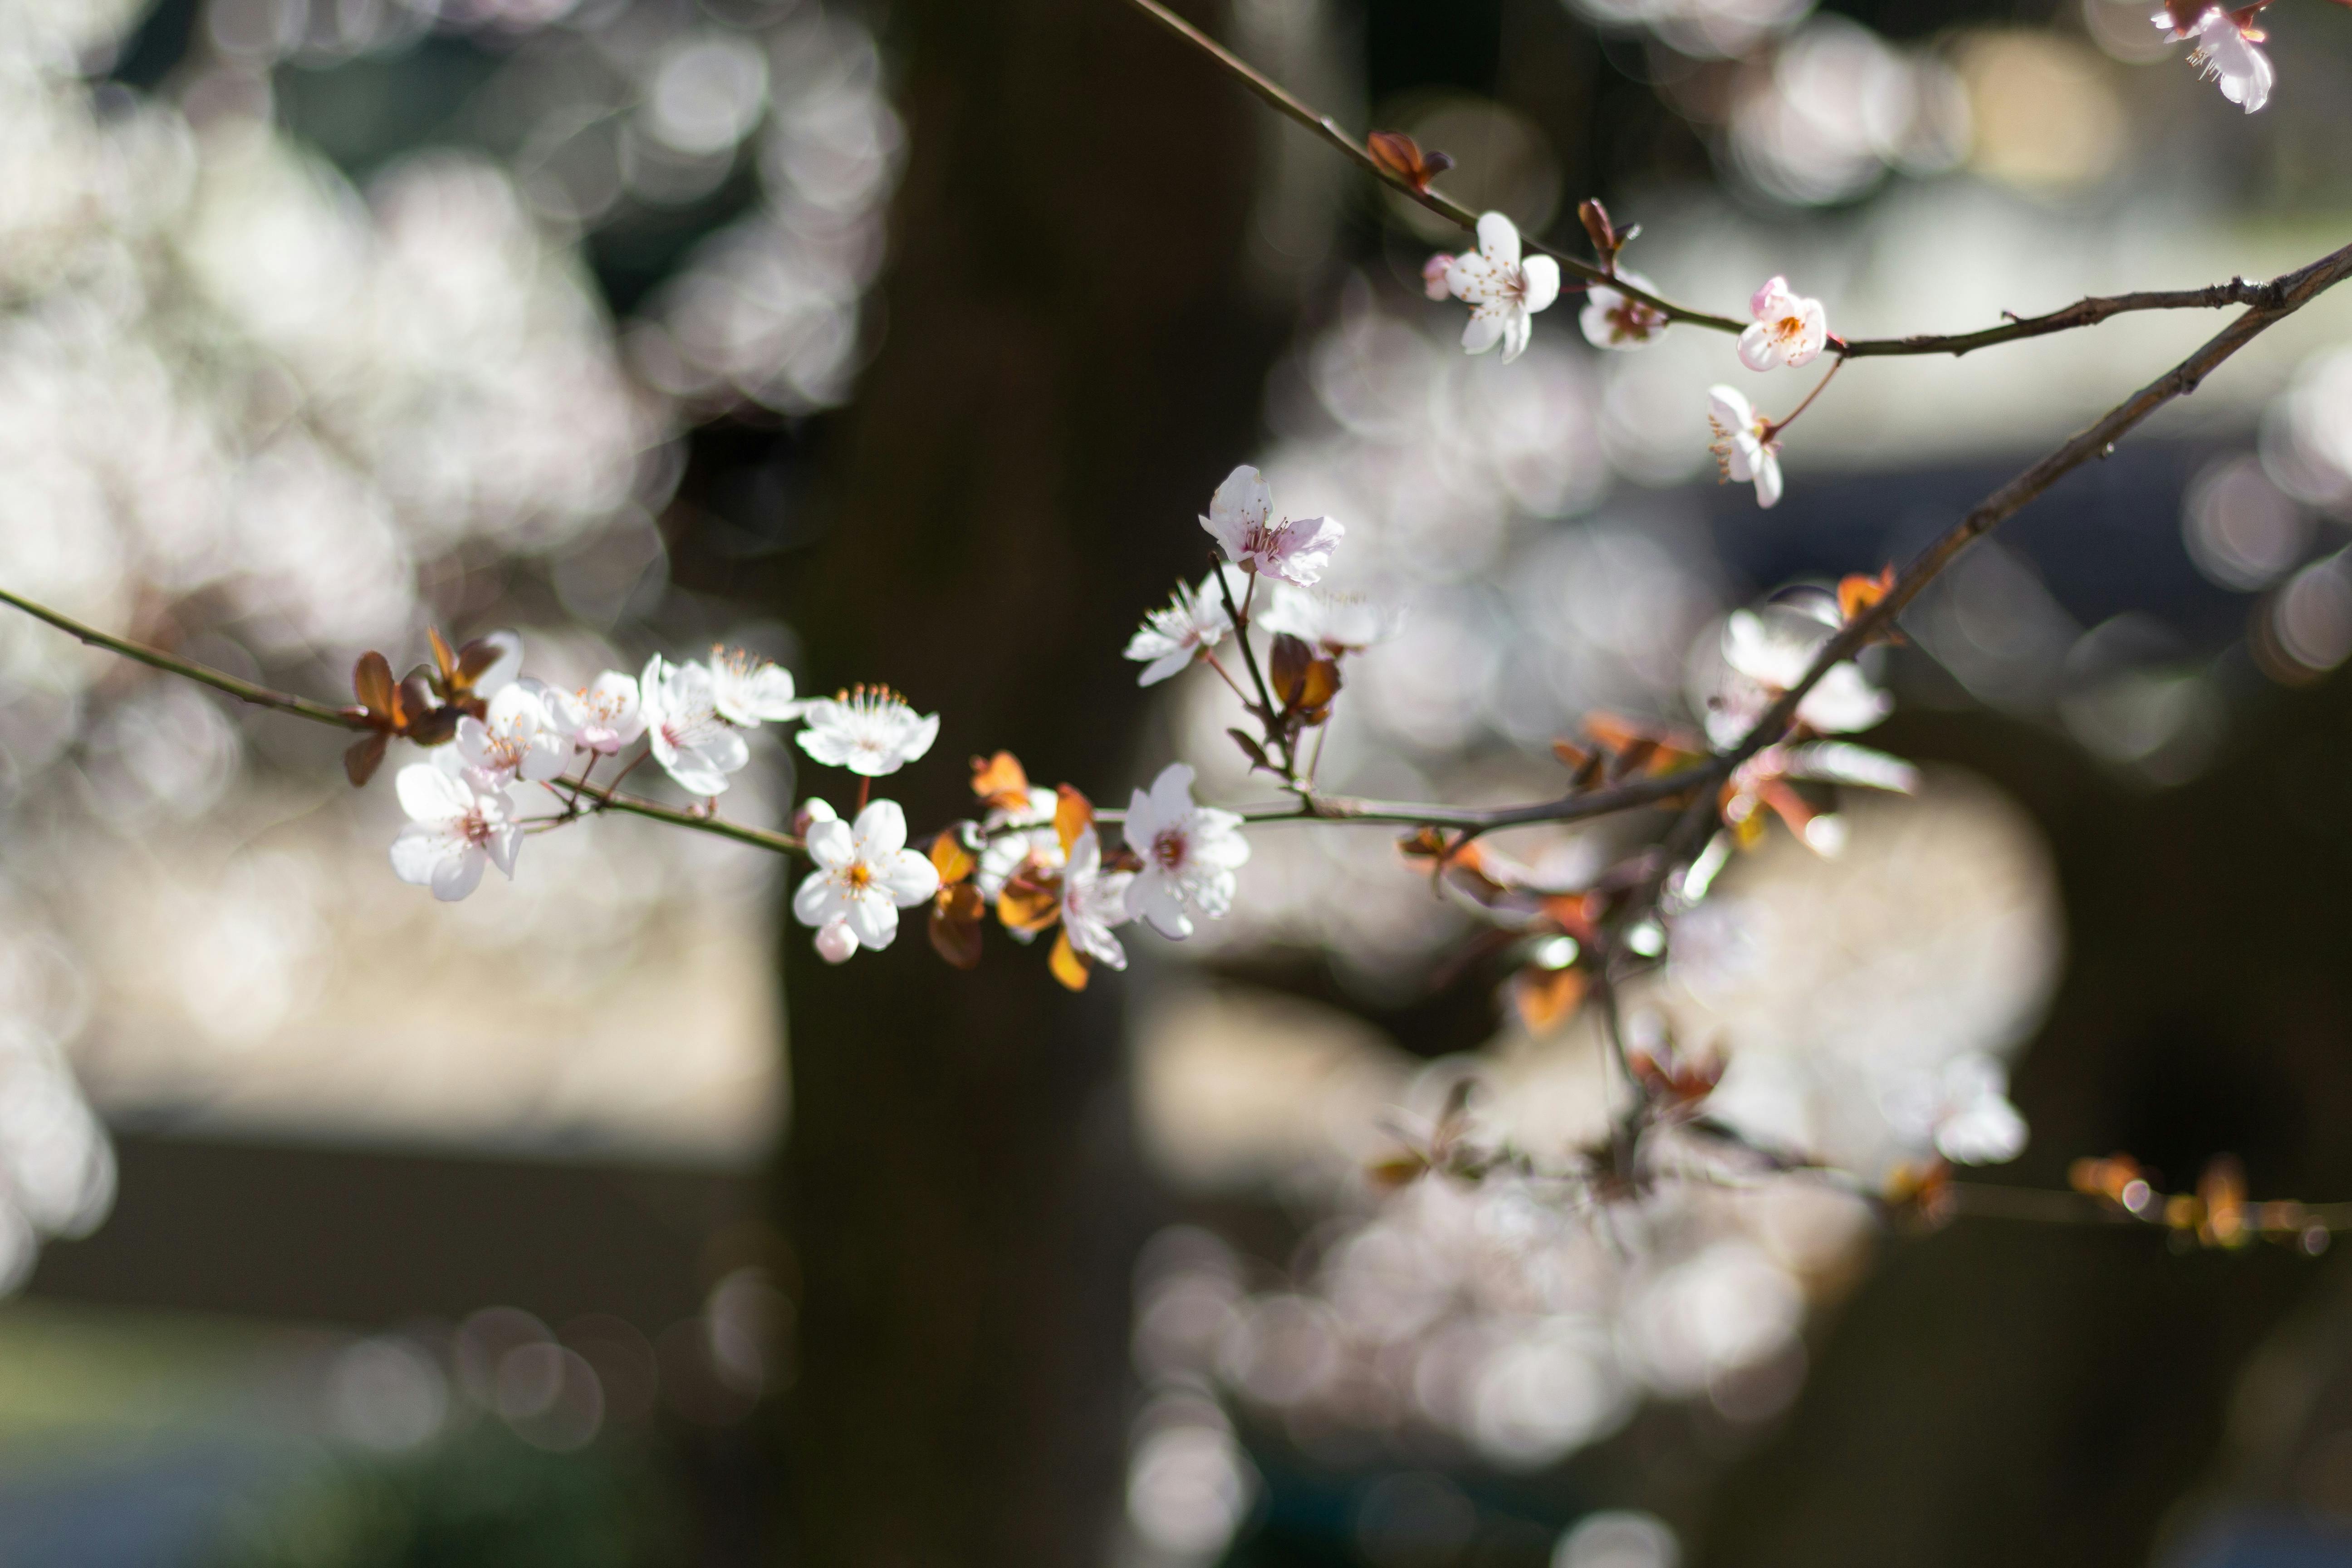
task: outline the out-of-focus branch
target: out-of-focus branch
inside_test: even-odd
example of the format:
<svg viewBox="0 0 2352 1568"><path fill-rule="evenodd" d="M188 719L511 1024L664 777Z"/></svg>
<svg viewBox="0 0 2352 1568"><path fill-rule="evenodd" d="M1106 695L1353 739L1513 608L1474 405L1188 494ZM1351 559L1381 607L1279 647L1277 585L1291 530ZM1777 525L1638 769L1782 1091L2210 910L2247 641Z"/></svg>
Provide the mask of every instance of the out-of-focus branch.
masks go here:
<svg viewBox="0 0 2352 1568"><path fill-rule="evenodd" d="M1934 354L1962 355L1976 349L2095 325L2116 315L2146 310L2224 308L2239 304L2277 310L2291 275L2262 284L2233 277L2228 283L2198 289L2086 297L2065 308L2035 317L2012 319L2004 325L1967 333L1947 335L1923 334L1893 339L1832 341L1832 349L1844 358Z"/></svg>
<svg viewBox="0 0 2352 1568"><path fill-rule="evenodd" d="M2266 302L2251 309L2184 360L1993 493L1906 564L1885 596L1855 616L1825 644L1802 679L1780 697L1721 761L1733 768L1786 733L1802 700L1828 672L1889 630L1896 616L1969 547L2086 461L2109 454L2115 443L2167 404L2194 392L2207 375L2257 336L2352 274L2352 244L2263 286Z"/></svg>
<svg viewBox="0 0 2352 1568"><path fill-rule="evenodd" d="M1366 145L1350 135L1329 116L1320 113L1156 0L1128 0L1129 4L1212 59L1274 109L1310 131L1406 197L1467 230L1475 231L1479 215L1435 189L1418 188L1376 161ZM1604 282L1620 293L1651 305L1676 321L1736 333L1748 323L1683 306L1633 286L1595 264L1526 236L1527 247L1555 258L1566 271L1589 282Z"/></svg>
<svg viewBox="0 0 2352 1568"><path fill-rule="evenodd" d="M5 603L88 644L217 689L245 702L348 730L367 730L374 727L364 714L260 686L215 668L183 659L156 648L105 633L50 608L0 588L0 603Z"/></svg>
<svg viewBox="0 0 2352 1568"><path fill-rule="evenodd" d="M2280 310L2295 273L2266 283L2252 283L2241 278L2206 288L2085 298L2057 310L1967 333L1911 335L1898 338L1832 340L1832 350L1845 358L1966 353L1977 349L2095 325L2118 314L2158 310L2216 309L2239 305ZM1475 230L1478 214L1438 191L1417 186L1376 159L1363 142L1156 0L1127 0L1131 5L1203 54L1271 107L1322 139L1394 190L1466 230ZM1748 322L1685 306L1632 286L1612 271L1528 236L1526 247L1555 258L1566 271L1589 283L1598 282L1662 310L1674 321L1731 333L1742 331Z"/></svg>

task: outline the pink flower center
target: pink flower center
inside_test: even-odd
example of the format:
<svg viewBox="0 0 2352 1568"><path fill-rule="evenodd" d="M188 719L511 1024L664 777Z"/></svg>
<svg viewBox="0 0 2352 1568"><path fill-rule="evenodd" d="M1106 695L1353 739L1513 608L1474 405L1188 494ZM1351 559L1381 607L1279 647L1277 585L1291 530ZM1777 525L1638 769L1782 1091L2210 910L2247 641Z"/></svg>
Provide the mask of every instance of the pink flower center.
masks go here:
<svg viewBox="0 0 2352 1568"><path fill-rule="evenodd" d="M1153 859L1162 869L1172 872L1181 868L1189 856L1189 837L1182 829L1171 828L1160 831L1152 840Z"/></svg>

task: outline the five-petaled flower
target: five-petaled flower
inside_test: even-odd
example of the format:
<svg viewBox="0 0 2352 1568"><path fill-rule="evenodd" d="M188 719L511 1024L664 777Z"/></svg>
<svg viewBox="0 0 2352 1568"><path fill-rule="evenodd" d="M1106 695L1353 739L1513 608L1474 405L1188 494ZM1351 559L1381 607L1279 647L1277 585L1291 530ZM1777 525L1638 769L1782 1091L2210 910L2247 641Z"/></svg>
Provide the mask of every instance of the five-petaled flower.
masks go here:
<svg viewBox="0 0 2352 1568"><path fill-rule="evenodd" d="M2188 59L2204 77L2216 79L2223 97L2250 115L2264 107L2275 80L2274 68L2259 45L2266 35L2252 24L2263 1L2233 13L2218 5L2207 6L2185 22L2172 5L2158 11L2151 21L2172 40L2195 39L2196 46Z"/></svg>
<svg viewBox="0 0 2352 1568"><path fill-rule="evenodd" d="M504 786L488 783L450 752L441 752L435 761L406 765L396 775L396 795L411 820L395 837L390 850L392 867L403 881L429 887L436 900L454 900L467 897L478 884L485 863L493 863L511 879L522 831Z"/></svg>
<svg viewBox="0 0 2352 1568"><path fill-rule="evenodd" d="M1274 519L1270 489L1257 469L1244 464L1235 468L1213 492L1208 513L1201 517L1202 526L1215 539L1226 560L1251 573L1259 573L1300 586L1312 586L1328 567L1333 549L1345 532L1343 525L1328 518ZM1203 596L1217 588L1213 573L1204 586Z"/></svg>
<svg viewBox="0 0 2352 1568"><path fill-rule="evenodd" d="M1483 353L1501 344L1506 363L1517 358L1531 342L1532 315L1548 308L1559 295L1560 276L1556 259L1540 255L1522 260L1521 237L1510 218L1490 211L1477 219L1477 248L1453 258L1446 271L1449 291L1473 307L1461 346L1470 353Z"/></svg>
<svg viewBox="0 0 2352 1568"><path fill-rule="evenodd" d="M1239 832L1244 819L1235 813L1195 804L1192 795L1194 770L1178 762L1162 770L1149 791L1134 790L1122 829L1127 844L1143 861L1127 892L1127 906L1167 937L1181 939L1192 934L1192 913L1212 919L1223 918L1231 908L1236 884L1236 869L1249 859L1249 846Z"/></svg>
<svg viewBox="0 0 2352 1568"><path fill-rule="evenodd" d="M841 767L870 778L887 774L923 756L937 738L939 715L918 715L905 700L885 686L857 686L829 699L812 700L802 708L806 725L797 739L803 751L819 763Z"/></svg>
<svg viewBox="0 0 2352 1568"><path fill-rule="evenodd" d="M574 745L602 755L616 754L646 733L646 722L637 680L622 672L607 670L586 687L572 692L551 689L541 693L551 721L568 734Z"/></svg>
<svg viewBox="0 0 2352 1568"><path fill-rule="evenodd" d="M790 671L742 650L714 647L706 666L709 672L715 710L723 720L746 729L765 721L782 722L800 716L803 705L795 700L795 685Z"/></svg>
<svg viewBox="0 0 2352 1568"><path fill-rule="evenodd" d="M1774 275L1751 298L1752 323L1743 330L1737 343L1739 359L1751 370L1767 371L1783 363L1794 369L1809 363L1820 353L1827 343L1826 313L1820 300L1793 294L1783 277Z"/></svg>
<svg viewBox="0 0 2352 1568"><path fill-rule="evenodd" d="M1736 745L1777 699L1799 684L1832 633L1831 627L1802 613L1775 608L1767 616L1745 609L1733 612L1724 626L1720 651L1728 675L1723 688L1709 700L1706 728L1711 740L1719 746ZM1818 734L1848 733L1871 728L1885 718L1893 704L1889 695L1874 685L1856 664L1848 659L1832 666L1800 702L1795 716L1798 723Z"/></svg>
<svg viewBox="0 0 2352 1568"><path fill-rule="evenodd" d="M1592 283L1579 321L1586 339L1596 347L1611 350L1628 351L1647 347L1664 334L1671 319L1660 309L1605 283ZM1625 284L1654 295L1655 286L1640 274L1625 271L1616 275Z"/></svg>
<svg viewBox="0 0 2352 1568"><path fill-rule="evenodd" d="M827 807L820 815L814 810L806 839L807 851L815 868L796 889L793 905L795 919L818 930L818 951L831 962L840 963L851 954L836 929L844 927L860 947L877 951L888 946L898 933L899 910L927 903L939 889L939 873L930 859L906 847L907 826L901 807L887 799L870 802L851 824L842 821Z"/></svg>
<svg viewBox="0 0 2352 1568"><path fill-rule="evenodd" d="M652 755L669 775L689 792L708 798L729 788L728 775L746 766L750 750L741 735L719 714L709 670L697 663L672 664L657 654L650 658L638 685Z"/></svg>
<svg viewBox="0 0 2352 1568"><path fill-rule="evenodd" d="M488 702L485 718L461 717L457 731L457 752L486 788L518 781L536 783L553 779L562 773L572 754L572 743L563 726L551 714L537 681L520 680L502 686Z"/></svg>
<svg viewBox="0 0 2352 1568"><path fill-rule="evenodd" d="M1773 426L1736 389L1720 384L1709 388L1709 421L1716 437L1711 447L1725 479L1754 483L1759 507L1771 508L1781 497L1783 485Z"/></svg>
<svg viewBox="0 0 2352 1568"><path fill-rule="evenodd" d="M1138 683L1146 687L1171 678L1220 642L1232 631L1232 623L1213 571L1196 589L1179 584L1168 606L1147 613L1144 623L1129 642L1123 657L1146 664Z"/></svg>

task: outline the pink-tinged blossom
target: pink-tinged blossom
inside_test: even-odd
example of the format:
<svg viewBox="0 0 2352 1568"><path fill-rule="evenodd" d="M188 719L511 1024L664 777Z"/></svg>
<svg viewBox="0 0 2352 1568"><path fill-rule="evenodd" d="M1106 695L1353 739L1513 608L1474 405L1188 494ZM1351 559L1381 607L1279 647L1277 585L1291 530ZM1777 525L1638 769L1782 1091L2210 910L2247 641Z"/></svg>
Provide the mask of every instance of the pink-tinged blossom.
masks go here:
<svg viewBox="0 0 2352 1568"><path fill-rule="evenodd" d="M919 715L897 693L879 686L855 688L832 699L814 699L803 706L806 726L798 737L800 745L814 761L870 777L886 775L925 755L937 737L939 715Z"/></svg>
<svg viewBox="0 0 2352 1568"><path fill-rule="evenodd" d="M1218 646L1233 628L1213 572L1196 589L1179 584L1169 605L1148 613L1143 626L1132 636L1123 657L1145 663L1138 682L1145 687L1170 679L1190 666L1202 652Z"/></svg>
<svg viewBox="0 0 2352 1568"><path fill-rule="evenodd" d="M1710 447L1726 479L1754 483L1759 506L1768 509L1775 505L1784 490L1777 447L1769 425L1737 390L1721 384L1709 388L1710 425L1717 437Z"/></svg>
<svg viewBox="0 0 2352 1568"><path fill-rule="evenodd" d="M2202 76L2216 80L2224 98L2251 115L2265 106L2275 80L2274 68L2258 44L2266 37L2262 30L2241 23L2229 12L2215 5L2203 11L2189 28L2180 30L2169 10L2158 10L2151 19L2160 31L2175 40L2194 39L2197 45L2188 58Z"/></svg>
<svg viewBox="0 0 2352 1568"><path fill-rule="evenodd" d="M1671 321L1664 310L1603 283L1591 284L1580 318L1580 325L1589 342L1601 349L1628 351L1647 347L1663 336ZM1624 283L1652 294L1657 291L1648 279L1627 270L1619 275Z"/></svg>
<svg viewBox="0 0 2352 1568"><path fill-rule="evenodd" d="M1775 612L1769 617L1744 609L1734 612L1725 624L1720 647L1727 675L1721 688L1709 701L1706 726L1710 740L1719 747L1737 744L1780 696L1800 682L1832 634L1830 628L1796 613ZM1892 708L1892 697L1874 686L1853 660L1834 664L1801 700L1795 718L1816 734L1848 733L1871 728L1885 719Z"/></svg>
<svg viewBox="0 0 2352 1568"><path fill-rule="evenodd" d="M1128 906L1166 937L1182 939L1192 933L1192 914L1216 920L1227 914L1236 889L1236 869L1249 859L1250 849L1240 831L1244 819L1231 811L1196 805L1191 793L1195 772L1181 762L1165 767L1149 791L1135 790L1121 829L1128 844L1144 862L1126 894Z"/></svg>
<svg viewBox="0 0 2352 1568"><path fill-rule="evenodd" d="M1232 471L1213 493L1208 513L1201 518L1202 526L1215 539L1226 559L1250 573L1259 573L1300 586L1312 586L1328 567L1333 549L1344 533L1344 526L1328 518L1274 519L1270 489L1257 469L1244 464Z"/></svg>
<svg viewBox="0 0 2352 1568"><path fill-rule="evenodd" d="M656 654L650 658L638 685L652 755L669 775L691 794L713 797L729 788L729 775L746 766L750 752L743 737L717 712L709 671L699 664L672 664Z"/></svg>
<svg viewBox="0 0 2352 1568"><path fill-rule="evenodd" d="M1402 627L1402 611L1355 595L1286 587L1277 591L1271 605L1253 618L1267 631L1294 636L1333 657L1360 652L1394 637Z"/></svg>
<svg viewBox="0 0 2352 1568"><path fill-rule="evenodd" d="M1450 297L1452 292L1449 278L1454 258L1449 254L1438 253L1430 257L1422 267L1422 278L1426 297L1433 301L1442 301Z"/></svg>
<svg viewBox="0 0 2352 1568"><path fill-rule="evenodd" d="M637 680L619 671L605 671L587 687L569 692L551 689L541 693L551 721L579 747L602 755L615 754L645 734L646 724Z"/></svg>
<svg viewBox="0 0 2352 1568"><path fill-rule="evenodd" d="M805 843L815 867L795 892L793 907L796 920L819 931L819 951L835 963L825 944L839 946L839 938L824 934L836 924L845 924L859 946L877 951L888 947L898 931L898 910L927 903L939 890L939 874L929 858L906 848L907 828L902 809L893 801L877 799L865 807L853 825L829 814L812 824Z"/></svg>
<svg viewBox="0 0 2352 1568"><path fill-rule="evenodd" d="M858 940L846 917L830 921L820 928L814 941L815 951L826 963L837 965L845 962L856 953L859 946Z"/></svg>
<svg viewBox="0 0 2352 1568"><path fill-rule="evenodd" d="M497 787L517 781L538 783L559 777L570 760L573 745L564 728L549 711L542 689L536 681L525 680L505 684L488 700L483 721L467 715L459 719L456 736L457 752L485 787Z"/></svg>
<svg viewBox="0 0 2352 1568"><path fill-rule="evenodd" d="M799 717L803 705L795 700L794 680L788 669L741 650L715 647L707 664L710 676L715 709L720 717L738 726L749 728L764 721L781 722Z"/></svg>
<svg viewBox="0 0 2352 1568"><path fill-rule="evenodd" d="M1126 955L1112 929L1131 918L1127 899L1134 872L1104 870L1097 831L1091 825L1079 833L1071 847L1062 878L1061 921L1067 939L1075 952L1119 970L1126 968Z"/></svg>
<svg viewBox="0 0 2352 1568"><path fill-rule="evenodd" d="M1741 332L1738 344L1738 356L1748 368L1761 372L1784 364L1796 369L1812 361L1827 344L1826 313L1820 300L1793 294L1783 277L1776 276L1769 279L1751 298L1753 322Z"/></svg>
<svg viewBox="0 0 2352 1568"><path fill-rule="evenodd" d="M404 882L429 887L436 899L452 901L465 898L478 885L485 864L494 864L511 879L522 832L505 788L483 783L447 752L435 761L404 766L396 778L396 795L411 820L397 835L389 851L394 870Z"/></svg>
<svg viewBox="0 0 2352 1568"><path fill-rule="evenodd" d="M1522 260L1522 242L1515 225L1502 214L1490 212L1480 216L1476 226L1477 248L1452 258L1446 277L1451 292L1473 307L1461 344L1470 353L1483 353L1501 344L1506 363L1517 358L1531 342L1532 315L1548 308L1559 296L1560 277L1557 260L1540 255Z"/></svg>

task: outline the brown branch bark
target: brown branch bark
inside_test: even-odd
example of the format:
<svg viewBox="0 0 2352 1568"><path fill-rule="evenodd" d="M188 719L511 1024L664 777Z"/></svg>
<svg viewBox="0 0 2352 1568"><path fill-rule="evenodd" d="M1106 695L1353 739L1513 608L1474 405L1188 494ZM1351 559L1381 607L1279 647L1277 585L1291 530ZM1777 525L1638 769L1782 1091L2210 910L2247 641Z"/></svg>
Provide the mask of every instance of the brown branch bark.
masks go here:
<svg viewBox="0 0 2352 1568"><path fill-rule="evenodd" d="M1940 354L1961 355L1977 349L2095 325L2117 314L2160 310L2227 308L2235 304L2278 310L2294 273L2263 284L2240 279L2200 289L2087 297L2058 310L1968 333L1832 341L1832 349L1844 359ZM1274 109L1308 130L1396 191L1466 230L1475 230L1479 215L1434 189L1418 188L1376 160L1363 142L1156 0L1127 0L1129 4L1208 58ZM1749 323L1682 304L1629 285L1613 272L1529 236L1523 238L1528 248L1554 258L1567 272L1590 283L1601 283L1664 311L1674 321L1736 334Z"/></svg>

